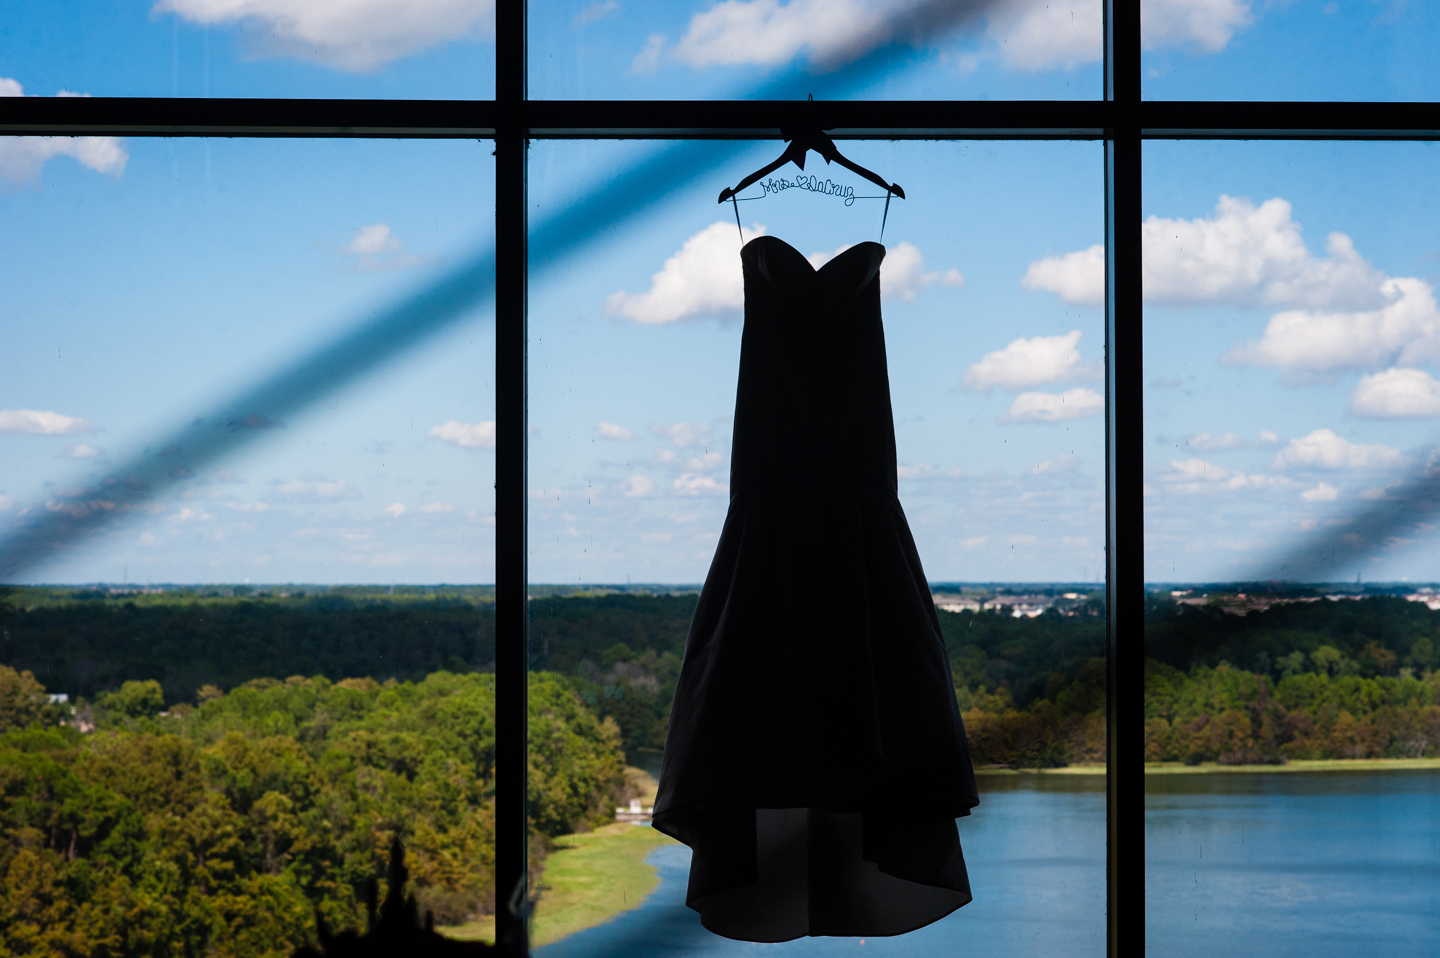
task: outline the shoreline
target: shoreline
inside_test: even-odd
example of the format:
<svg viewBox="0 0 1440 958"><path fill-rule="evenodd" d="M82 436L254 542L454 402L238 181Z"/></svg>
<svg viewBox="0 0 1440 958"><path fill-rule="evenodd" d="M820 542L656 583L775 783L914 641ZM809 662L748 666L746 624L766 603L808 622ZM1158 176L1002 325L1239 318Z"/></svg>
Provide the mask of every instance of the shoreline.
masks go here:
<svg viewBox="0 0 1440 958"><path fill-rule="evenodd" d="M1207 774L1325 772L1337 771L1341 772L1427 770L1440 771L1440 757L1434 758L1388 758L1354 759L1294 760L1282 765L1219 765L1213 762L1190 766L1175 762L1146 763L1145 771L1146 775Z"/></svg>
<svg viewBox="0 0 1440 958"><path fill-rule="evenodd" d="M1318 772L1408 771L1427 770L1440 771L1440 757L1425 758L1396 758L1292 760L1282 765L1250 764L1246 765L1221 765L1212 761L1190 766L1179 762L1147 762L1144 769L1145 775L1242 774ZM977 776L995 775L1010 776L1048 776L1105 775L1108 767L1102 764L1038 769L1031 768L1017 769L998 767L977 767L974 771Z"/></svg>

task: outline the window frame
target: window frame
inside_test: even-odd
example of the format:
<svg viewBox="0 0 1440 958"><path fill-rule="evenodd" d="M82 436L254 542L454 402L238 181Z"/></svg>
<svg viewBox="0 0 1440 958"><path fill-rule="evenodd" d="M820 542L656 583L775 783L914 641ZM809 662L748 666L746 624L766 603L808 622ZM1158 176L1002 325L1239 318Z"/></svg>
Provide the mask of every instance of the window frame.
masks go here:
<svg viewBox="0 0 1440 958"><path fill-rule="evenodd" d="M532 101L527 98L526 0L496 0L496 99L480 101L287 99L0 98L0 135L98 135L188 137L427 138L494 139L496 160L496 768L496 840L497 934L524 933L506 904L522 901L526 891L527 661L527 208L526 147L529 139L778 139L781 127L815 122L838 139L1026 139L1103 140L1106 250L1105 351L1107 676L1107 955L1140 958L1145 950L1143 683L1144 545L1143 527L1142 146L1145 139L1374 140L1440 140L1440 104L1425 102L1143 101L1141 87L1141 0L1104 0L1104 98L1078 101Z"/></svg>

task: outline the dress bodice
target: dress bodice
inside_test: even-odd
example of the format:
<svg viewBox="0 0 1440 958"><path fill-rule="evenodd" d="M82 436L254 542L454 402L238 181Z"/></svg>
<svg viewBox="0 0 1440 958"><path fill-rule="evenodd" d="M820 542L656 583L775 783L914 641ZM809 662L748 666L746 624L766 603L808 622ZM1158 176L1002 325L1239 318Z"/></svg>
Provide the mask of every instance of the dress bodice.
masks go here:
<svg viewBox="0 0 1440 958"><path fill-rule="evenodd" d="M793 247L775 237L761 236L742 248L745 295L745 311L732 457L732 496L772 481L788 482L817 470L842 472L858 481L880 482L895 492L896 458L880 300L880 268L886 248L871 241L848 247L818 269Z"/></svg>

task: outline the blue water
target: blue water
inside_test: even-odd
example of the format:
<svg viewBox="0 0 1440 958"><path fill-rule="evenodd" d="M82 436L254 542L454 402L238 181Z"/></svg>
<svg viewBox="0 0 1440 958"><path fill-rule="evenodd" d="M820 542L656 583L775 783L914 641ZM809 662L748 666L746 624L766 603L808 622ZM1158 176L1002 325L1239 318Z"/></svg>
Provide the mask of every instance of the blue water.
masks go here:
<svg viewBox="0 0 1440 958"><path fill-rule="evenodd" d="M855 955L867 958L933 958L938 955L971 955L992 958L1099 956L1104 954L1104 781L1099 777L987 777L982 778L982 805L959 825L975 900L943 920L906 935L889 938L809 938L778 944L756 944L732 941L706 931L684 901L691 851L680 844L657 849L648 860L659 870L660 885L641 906L601 925L535 950L539 958L654 958L684 954L720 958L759 954L809 956Z"/></svg>
<svg viewBox="0 0 1440 958"><path fill-rule="evenodd" d="M1226 958L1354 958L1361 955L1405 958L1440 955L1440 772L1349 772L1149 776L1146 795L1147 952L1169 958L1222 955Z"/></svg>

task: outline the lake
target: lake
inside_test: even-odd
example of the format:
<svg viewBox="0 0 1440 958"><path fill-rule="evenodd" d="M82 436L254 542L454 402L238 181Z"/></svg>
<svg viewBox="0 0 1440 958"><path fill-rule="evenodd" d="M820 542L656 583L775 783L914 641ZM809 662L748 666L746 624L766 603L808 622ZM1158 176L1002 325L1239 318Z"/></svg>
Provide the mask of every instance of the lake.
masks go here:
<svg viewBox="0 0 1440 958"><path fill-rule="evenodd" d="M1434 957L1440 947L1440 772L1388 772L1258 773L1147 775L1147 952L1169 958L1283 958ZM683 902L690 854L683 845L660 848L650 859L660 872L661 885L641 906L609 922L536 950L540 958L659 958L672 955L729 956L785 953L805 958L844 955L907 958L945 954L1011 958L1077 958L1104 954L1104 792L1100 776L986 776L981 778L982 806L959 824L976 900L944 920L905 936L864 940L815 938L761 945L730 941L706 932Z"/></svg>
<svg viewBox="0 0 1440 958"><path fill-rule="evenodd" d="M809 938L774 945L737 942L711 934L700 925L698 915L683 905L691 851L680 844L659 849L648 860L659 869L661 884L641 906L603 924L534 950L538 958L655 958L682 954L717 957L765 954L805 956L855 955L870 958L930 958L942 954L970 954L996 958L1076 955L1099 956L1104 954L1104 797L1102 776L983 776L981 780L982 806L959 824L975 900L945 919L904 936L863 939Z"/></svg>
<svg viewBox="0 0 1440 958"><path fill-rule="evenodd" d="M1407 958L1440 954L1440 773L1433 771L1339 772L1147 775L1147 951L1152 954L1184 958L1222 954L1229 958L1351 958L1361 955Z"/></svg>

